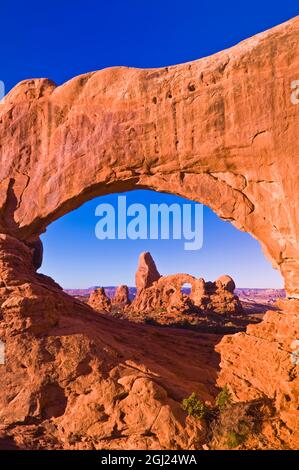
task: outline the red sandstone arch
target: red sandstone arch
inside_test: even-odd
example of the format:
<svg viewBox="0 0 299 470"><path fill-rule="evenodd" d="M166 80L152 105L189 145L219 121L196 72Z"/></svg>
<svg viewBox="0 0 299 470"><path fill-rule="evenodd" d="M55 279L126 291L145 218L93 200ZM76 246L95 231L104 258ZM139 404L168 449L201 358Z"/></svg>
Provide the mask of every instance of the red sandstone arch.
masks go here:
<svg viewBox="0 0 299 470"><path fill-rule="evenodd" d="M114 320L97 319L89 307L68 296L50 279L36 272L41 256L37 240L49 223L97 195L137 188L146 188L178 194L210 206L217 214L258 239L272 261L282 271L289 297L298 297L299 252L298 241L298 142L299 106L291 102L291 83L299 78L299 17L209 58L169 68L146 70L114 68L78 77L59 87L45 79L25 81L16 86L0 106L0 334L6 345L8 367L0 371L0 418L10 429L33 422L40 423L50 415L57 418L57 440L63 446L72 445L70 432L87 433L84 421L93 423L100 403L107 395L108 406L114 408L110 418L111 430L119 425L114 418L125 412L130 432L135 435L139 416L131 413L131 405L152 424L152 409L158 442L161 447L187 448L194 439L194 426L182 427L175 417L182 411L178 401L170 400L166 408L161 401L168 399L166 389L158 387L150 375L140 379L139 363L130 369L138 372L135 390L130 390L127 371L120 362L129 342L137 355L142 337L124 324L119 331ZM298 332L298 299L282 304L287 311L268 312L261 324L249 326L246 332L224 338L216 348L221 354L219 385L229 384L237 400L248 400L265 397L273 402L279 421L285 424L281 432L282 441L293 448L298 448L298 366L290 360ZM217 370L208 369L209 385L200 389L200 393L210 399ZM138 359L145 364L156 343L155 333L147 332L149 351ZM104 426L99 413L97 426L91 433L91 442L97 443ZM148 444L148 435L142 432L132 444L144 449ZM150 398L144 407L138 394L146 389ZM88 378L87 389L77 387L75 378L81 382L86 373ZM53 397L63 403L63 409L53 410ZM111 397L123 395L129 395L120 404ZM171 352L184 347L178 338L178 344L172 344Z"/></svg>
<svg viewBox="0 0 299 470"><path fill-rule="evenodd" d="M299 266L297 195L298 191L298 143L299 107L291 103L291 82L299 77L298 17L291 21L208 58L177 66L145 70L117 67L79 76L58 87L47 79L28 80L20 83L7 95L0 107L0 156L1 160L0 175L1 186L0 199L1 231L26 242L34 241L50 222L95 196L112 192L137 188L147 188L176 194L202 202L212 208L217 214L258 239L274 265L281 270L289 297L299 296L298 280Z"/></svg>

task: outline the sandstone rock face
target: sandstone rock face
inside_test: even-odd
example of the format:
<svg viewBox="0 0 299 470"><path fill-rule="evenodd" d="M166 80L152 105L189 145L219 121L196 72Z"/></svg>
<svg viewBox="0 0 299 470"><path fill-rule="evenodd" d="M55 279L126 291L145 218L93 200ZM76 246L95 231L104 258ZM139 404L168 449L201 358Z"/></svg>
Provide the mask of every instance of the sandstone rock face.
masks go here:
<svg viewBox="0 0 299 470"><path fill-rule="evenodd" d="M160 449L201 448L204 441L204 428L200 421L187 417L180 407L180 401L194 391L205 400L212 401L216 391L215 387L218 359L213 347L221 339L215 335L202 336L193 332L164 332L158 328L135 325L98 315L84 304L65 315L61 315L59 324L46 335L40 337L25 331L6 336L6 365L0 365L0 385L2 392L0 398L0 443L2 436L19 448L34 449ZM159 361L162 356L166 362Z"/></svg>
<svg viewBox="0 0 299 470"><path fill-rule="evenodd" d="M89 299L88 304L94 309L101 312L109 312L111 309L111 301L107 296L103 287L100 287L95 290L90 294L90 298Z"/></svg>
<svg viewBox="0 0 299 470"><path fill-rule="evenodd" d="M188 278L190 281L189 275L179 274L177 275L163 276L150 287L142 290L136 297L130 306L130 310L136 312L149 312L153 310L170 311L176 310L178 312L182 312L187 313L192 311L203 312L214 312L220 314L238 314L242 313L242 307L238 297L226 290L217 288L215 283L206 283L208 286L201 294L195 290L190 296L181 292L181 287L184 283L180 283L179 279L184 279ZM193 278L194 284L198 279Z"/></svg>
<svg viewBox="0 0 299 470"><path fill-rule="evenodd" d="M79 76L58 87L48 79L28 80L20 83L6 96L0 107L0 132L1 150L0 231L25 241L35 241L51 222L95 196L142 187L176 194L202 202L212 208L217 214L258 239L275 266L279 268L285 280L287 293L292 297L299 296L298 278L299 264L297 196L299 142L297 138L299 107L291 101L291 83L297 79L299 58L299 18L290 21L213 56L185 64L157 69L139 69L116 67Z"/></svg>
<svg viewBox="0 0 299 470"><path fill-rule="evenodd" d="M0 337L5 345L5 364L0 366L0 444L5 448L48 449L125 449L190 448L201 447L204 441L205 431L201 423L186 416L180 405L181 400L195 390L203 399L211 401L216 392L215 383L219 358L213 348L220 338L215 335L203 338L198 334L188 332L189 352L186 356L186 335L179 333L165 333L116 320L98 315L88 306L65 294L59 286L49 278L35 272L34 249L7 235L0 235L1 296L0 307ZM104 297L102 289L94 294L96 300ZM167 366L159 363L159 357L167 358ZM194 376L202 376L201 383L194 383ZM197 356L192 362L188 354Z"/></svg>
<svg viewBox="0 0 299 470"><path fill-rule="evenodd" d="M129 293L129 291L128 286L124 285L119 285L121 286L118 286L115 292L114 298L112 299L112 303L119 306L124 307L130 304Z"/></svg>
<svg viewBox="0 0 299 470"><path fill-rule="evenodd" d="M0 240L0 337L3 341L8 336L27 332L31 334L37 334L44 333L57 324L62 310L66 313L75 309L78 303L75 299L70 299L54 281L45 275L40 274L36 274L35 269L34 249L10 236L1 234Z"/></svg>
<svg viewBox="0 0 299 470"><path fill-rule="evenodd" d="M299 347L292 348L294 339L299 339L299 305L297 304L296 311L282 312L269 311L259 325L248 325L246 332L224 337L216 349L221 355L221 370L218 382L219 386L229 385L237 400L246 401L267 397L273 401L275 408L279 412L280 420L278 431L278 435L281 441L286 443L289 448L298 449L299 437Z"/></svg>
<svg viewBox="0 0 299 470"><path fill-rule="evenodd" d="M140 254L138 266L135 277L135 282L138 294L143 288L148 288L156 281L161 277L156 267L154 260L149 252L144 252Z"/></svg>
<svg viewBox="0 0 299 470"><path fill-rule="evenodd" d="M227 275L222 275L224 276L220 276L215 282L216 286L220 288L220 289L223 288L223 289L228 291L229 292L234 293L235 288L236 288L234 280L229 276Z"/></svg>
<svg viewBox="0 0 299 470"><path fill-rule="evenodd" d="M294 341L298 340L299 255L298 178L299 174L298 147L299 106L293 86L299 71L299 17L215 55L191 63L159 69L138 70L133 68L117 67L79 76L59 87L47 79L27 80L16 86L0 104L0 337L5 342L7 363L0 366L0 436L13 440L16 446L29 448L201 448L204 431L200 425L187 419L179 405L181 399L195 390L204 401L214 398L217 365L211 344L219 339L159 331L151 327L139 330L95 313L89 306L67 296L53 280L35 272L41 262L42 252L39 236L50 223L94 197L109 193L144 188L177 194L206 204L220 216L259 240L267 256L283 275L289 302L281 306L283 311L268 314L264 322L220 343L222 370L219 383L228 382L238 400L263 395L274 402L284 446L298 448L298 363L294 361ZM186 344L190 344L192 354L186 354Z"/></svg>

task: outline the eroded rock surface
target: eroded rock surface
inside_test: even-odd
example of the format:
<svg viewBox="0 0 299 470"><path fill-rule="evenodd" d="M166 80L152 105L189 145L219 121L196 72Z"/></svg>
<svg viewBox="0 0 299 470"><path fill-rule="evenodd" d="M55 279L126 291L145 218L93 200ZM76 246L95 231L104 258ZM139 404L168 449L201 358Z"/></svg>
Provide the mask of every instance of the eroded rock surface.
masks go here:
<svg viewBox="0 0 299 470"><path fill-rule="evenodd" d="M138 266L135 277L135 282L137 290L138 294L142 289L150 287L151 285L161 277L156 267L154 260L149 252L144 252L140 254L139 259Z"/></svg>
<svg viewBox="0 0 299 470"><path fill-rule="evenodd" d="M121 285L119 286L118 286L115 292L115 294L112 300L112 303L115 305L122 307L124 307L130 304L129 293L129 289L127 285Z"/></svg>
<svg viewBox="0 0 299 470"><path fill-rule="evenodd" d="M89 298L88 303L93 309L98 311L101 312L109 312L111 309L111 301L108 296L107 296L103 287L100 287L96 289L91 293Z"/></svg>
<svg viewBox="0 0 299 470"><path fill-rule="evenodd" d="M143 70L118 67L79 76L59 87L47 79L26 80L17 85L0 104L0 290L0 335L6 346L6 365L0 365L0 439L12 446L30 448L200 448L203 441L203 425L186 418L179 405L181 398L195 390L203 400L214 398L217 366L210 338L162 331L148 326L142 329L95 313L90 307L68 297L51 279L36 273L42 254L39 237L50 223L94 197L143 187L175 194L207 204L221 217L258 239L268 257L283 275L289 303L278 312L268 314L265 321L243 333L223 340L219 347L222 357L221 383L228 382L237 399L249 399L261 394L274 402L277 422L276 437L282 435L281 445L298 449L298 363L293 363L293 346L298 337L299 257L298 237L299 107L291 98L293 82L299 78L299 18L295 19L210 57L177 66Z"/></svg>
<svg viewBox="0 0 299 470"><path fill-rule="evenodd" d="M187 417L181 408L180 401L194 389L206 400L212 400L216 392L215 383L219 359L213 348L220 336L212 335L206 338L194 333L188 334L190 349L186 357L186 336L178 332L160 332L152 327L142 327L96 314L92 308L65 294L59 286L48 277L36 273L34 249L7 235L1 235L0 240L1 295L0 312L0 336L5 345L5 364L0 366L0 443L3 448L50 449L63 449L194 448L202 445L205 434L203 424ZM197 354L195 362L187 358L188 354ZM104 297L101 289L95 295L96 299ZM203 378L199 384L194 378L199 375ZM164 357L166 362L160 362L158 357Z"/></svg>
<svg viewBox="0 0 299 470"><path fill-rule="evenodd" d="M176 274L165 276L159 276L157 280L153 280L155 276L147 274L153 270L150 268L144 269L144 254L141 254L139 263L136 274L136 282L137 294L127 311L138 314L143 313L160 312L162 317L164 312L191 313L201 313L214 312L222 315L239 314L243 312L242 306L238 297L234 295L235 283L231 277L227 275L223 275L214 282L207 282L202 278L198 279L188 274ZM147 259L150 260L150 266L155 268L155 274L158 273L156 266L150 253L146 253ZM189 284L191 287L190 295L186 294L183 289L185 284ZM141 284L140 278L142 274L145 278Z"/></svg>
<svg viewBox="0 0 299 470"><path fill-rule="evenodd" d="M246 332L224 337L216 349L221 355L221 370L217 385L222 386L228 383L234 393L236 399L242 401L248 401L266 397L272 400L280 418L277 422L277 435L289 448L298 449L299 437L299 347L294 346L294 338L299 339L299 305L287 312L288 308L286 303L283 311L268 311L260 325L248 325Z"/></svg>
<svg viewBox="0 0 299 470"><path fill-rule="evenodd" d="M58 87L48 79L34 79L21 82L6 96L0 106L0 156L1 160L0 173L0 231L25 241L35 241L51 222L95 196L141 187L172 193L202 202L212 208L219 216L251 234L260 241L267 255L285 278L287 294L292 297L299 295L298 205L293 202L297 196L299 143L297 137L299 118L298 106L291 101L292 82L298 78L299 60L298 17L290 21L210 57L185 64L157 69L141 69L115 67L79 76Z"/></svg>

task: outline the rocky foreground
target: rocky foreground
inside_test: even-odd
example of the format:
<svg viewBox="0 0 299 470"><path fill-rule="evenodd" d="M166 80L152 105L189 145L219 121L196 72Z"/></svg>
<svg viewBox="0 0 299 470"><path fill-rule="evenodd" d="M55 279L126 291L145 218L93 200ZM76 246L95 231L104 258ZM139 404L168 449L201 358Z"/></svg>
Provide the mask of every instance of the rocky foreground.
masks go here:
<svg viewBox="0 0 299 470"><path fill-rule="evenodd" d="M0 247L4 245L6 252L0 251L0 265L2 276L0 334L6 345L6 362L0 366L0 387L3 392L0 397L1 448L80 449L181 449L230 448L227 436L232 430L226 419L223 426L218 422L211 428L209 420L190 415L182 409L182 400L194 393L214 414L215 398L223 386L229 385L236 406L257 406L258 421L244 441L233 444L237 448L294 448L298 442L298 427L296 405L298 382L295 365L291 363L290 335L298 326L296 313L271 312L260 325L248 327L246 333L228 336L167 328L132 323L99 313L87 305L67 295L48 277L35 273L33 250L9 237L2 237ZM259 354L251 355L253 351L262 351L265 361L263 370L256 373L260 359ZM247 413L243 408L237 411L237 417ZM14 282L16 269L19 273L19 283Z"/></svg>
<svg viewBox="0 0 299 470"><path fill-rule="evenodd" d="M203 443L203 430L200 421L188 417L181 407L181 399L195 392L205 400L212 401L217 392L215 384L219 363L219 356L214 349L221 337L214 335L204 335L176 330L166 331L150 326L142 326L95 314L92 310L82 309L74 304L74 313L61 319L59 327L54 327L46 337L32 338L28 349L28 336L16 337L9 342L7 354L6 374L1 373L0 384L7 391L6 400L1 402L1 435L3 448L12 445L19 448L76 449L121 449L196 448Z"/></svg>
<svg viewBox="0 0 299 470"><path fill-rule="evenodd" d="M277 310L274 301L284 296L283 290L265 289L239 289L243 299L242 303L236 293L237 289L233 280L229 275L220 276L217 280L213 282L182 273L165 276L161 276L149 251L140 254L137 270L135 276L136 284L134 288L123 285L108 288L100 287L92 289L67 291L80 300L86 302L95 310L101 313L107 313L115 317L139 323L181 328L188 328L217 333L231 333L239 331L245 331L247 325L261 321L264 313L269 309Z"/></svg>

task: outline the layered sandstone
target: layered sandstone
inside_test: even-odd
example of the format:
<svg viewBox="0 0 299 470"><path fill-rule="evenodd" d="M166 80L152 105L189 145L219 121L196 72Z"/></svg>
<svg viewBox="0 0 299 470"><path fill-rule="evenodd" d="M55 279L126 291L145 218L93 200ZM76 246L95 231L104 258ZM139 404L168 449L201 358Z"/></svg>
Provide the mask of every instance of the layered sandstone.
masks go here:
<svg viewBox="0 0 299 470"><path fill-rule="evenodd" d="M239 314L243 312L242 306L238 297L234 295L235 285L233 279L227 275L220 276L215 282L207 282L202 278L198 279L188 274L177 274L165 276L157 275L158 271L150 253L141 253L135 277L136 281L137 295L127 311L137 313L144 313L156 311L161 312L161 316L164 312L191 313L189 312L201 313L214 312L222 315ZM189 284L191 288L190 296L186 294L183 289L185 284Z"/></svg>
<svg viewBox="0 0 299 470"><path fill-rule="evenodd" d="M298 304L294 301L299 295L298 139L299 109L293 85L298 78L299 62L299 18L294 19L220 53L188 64L147 70L119 67L82 75L58 87L48 79L27 80L17 85L0 104L0 287L1 291L0 334L6 345L6 365L1 365L0 388L1 437L20 447L69 448L200 448L203 441L203 425L186 418L179 405L181 398L195 389L203 400L214 398L217 365L201 346L207 337L185 337L173 332L167 334L149 327L145 330L95 314L91 308L67 296L51 279L36 273L42 254L39 237L51 222L96 196L139 188L144 188L176 194L207 204L221 217L258 239L268 257L283 275L289 300L279 312L268 314L265 321L243 333L224 339L220 344L222 370L219 383L227 382L237 399L249 399L262 395L273 402L276 414L275 443L281 434L281 446L298 447L298 363L294 362L294 341L298 340ZM190 344L193 354L186 354L186 344Z"/></svg>
<svg viewBox="0 0 299 470"><path fill-rule="evenodd" d="M150 287L151 285L161 277L156 267L154 260L149 252L142 252L139 257L138 266L135 277L135 282L137 290L138 294L142 289Z"/></svg>
<svg viewBox="0 0 299 470"><path fill-rule="evenodd" d="M95 310L64 293L60 287L48 277L36 273L35 249L6 235L0 237L1 296L0 315L0 336L5 346L5 364L0 366L0 447L18 449L125 449L188 448L201 447L204 441L205 431L203 423L187 417L180 407L180 401L194 390L204 399L211 401L216 392L215 383L219 358L213 347L220 339L214 334L206 338L197 333L188 334L189 350L186 355L186 334L178 332L161 334L154 328L128 324L118 320L95 314ZM159 363L159 357L167 358L167 365ZM203 377L200 383L193 382L196 376ZM104 292L100 288L95 298ZM191 359L195 353L196 360Z"/></svg>
<svg viewBox="0 0 299 470"><path fill-rule="evenodd" d="M105 288L101 287L96 289L91 293L89 298L88 303L93 309L98 311L101 312L110 312L111 308L111 301L106 294L104 289Z"/></svg>
<svg viewBox="0 0 299 470"><path fill-rule="evenodd" d="M297 205L292 202L296 198L298 175L298 148L297 133L299 117L298 106L291 99L291 83L298 78L298 17L290 21L213 56L185 64L157 69L139 69L116 67L79 76L58 87L48 79L27 80L17 85L4 99L0 106L1 180L0 204L1 218L0 231L25 241L34 241L52 221L96 196L140 187L173 193L202 202L212 208L219 216L251 234L260 241L267 255L284 276L288 295L294 297L298 295L298 276L299 262Z"/></svg>
<svg viewBox="0 0 299 470"><path fill-rule="evenodd" d="M119 285L121 286L118 286L115 292L115 294L112 300L112 303L115 305L122 307L124 307L130 304L129 294L129 290L128 286L124 285Z"/></svg>
<svg viewBox="0 0 299 470"><path fill-rule="evenodd" d="M216 349L221 355L221 370L218 382L219 386L229 385L234 394L234 398L240 401L248 401L263 398L270 399L278 413L276 433L280 440L285 443L287 447L298 450L299 438L299 347L294 345L294 340L299 339L299 304L294 311L290 312L280 311L268 311L260 325L248 325L246 332L224 337Z"/></svg>

